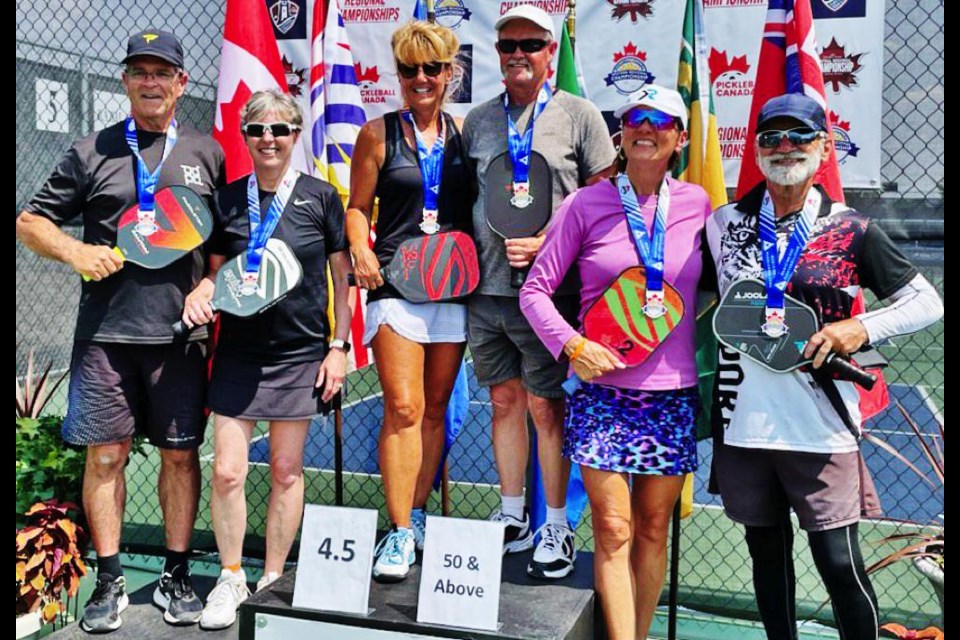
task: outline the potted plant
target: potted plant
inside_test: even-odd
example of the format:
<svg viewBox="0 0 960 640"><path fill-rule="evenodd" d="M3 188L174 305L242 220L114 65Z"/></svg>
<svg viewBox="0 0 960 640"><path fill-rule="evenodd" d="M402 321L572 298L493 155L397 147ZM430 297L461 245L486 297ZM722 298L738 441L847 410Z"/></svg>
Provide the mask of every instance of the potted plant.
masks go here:
<svg viewBox="0 0 960 640"><path fill-rule="evenodd" d="M941 515L939 524L928 525L916 531L888 536L879 540L876 544L897 544L903 546L867 568L867 573L872 573L901 560L910 560L917 569L927 577L939 599L942 611L944 607L944 528ZM915 422L898 401L896 406L916 436L926 459L931 468L931 472L924 472L888 443L873 434L865 433L864 438L892 455L904 464L935 491L944 487L944 450L939 443L944 441L944 429L942 424L938 424L939 432L939 441L934 437L925 436ZM920 523L908 523L921 527Z"/></svg>
<svg viewBox="0 0 960 640"><path fill-rule="evenodd" d="M88 572L82 558L89 538L84 531L69 518L69 511L76 511L76 505L49 500L33 505L25 515L29 523L16 532L16 589L17 638L37 632L41 624L53 622L59 618L63 623L67 606L64 601L76 597L81 578Z"/></svg>

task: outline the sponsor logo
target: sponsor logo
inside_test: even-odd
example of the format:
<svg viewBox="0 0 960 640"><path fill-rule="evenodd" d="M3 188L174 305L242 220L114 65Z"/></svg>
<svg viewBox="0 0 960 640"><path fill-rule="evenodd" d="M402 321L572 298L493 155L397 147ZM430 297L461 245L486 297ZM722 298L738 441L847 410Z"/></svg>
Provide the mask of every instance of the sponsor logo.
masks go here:
<svg viewBox="0 0 960 640"><path fill-rule="evenodd" d="M396 95L396 90L391 88L382 88L378 86L381 78L377 66L367 67L365 70L360 62L354 64L354 66L361 95L364 104L383 104Z"/></svg>
<svg viewBox="0 0 960 640"><path fill-rule="evenodd" d="M309 199L296 199L292 202L294 206L301 206L309 203L313 201Z"/></svg>
<svg viewBox="0 0 960 640"><path fill-rule="evenodd" d="M611 18L621 22L628 15L632 23L636 24L640 18L649 18L653 16L653 4L654 0L605 0L612 6L611 13Z"/></svg>
<svg viewBox="0 0 960 640"><path fill-rule="evenodd" d="M843 165L849 157L857 157L860 150L859 146L855 144L850 134L851 126L850 122L841 120L838 114L832 110L828 113L834 140L834 145L837 156L838 163Z"/></svg>
<svg viewBox="0 0 960 640"><path fill-rule="evenodd" d="M847 54L844 47L840 45L834 37L831 41L820 53L821 66L825 85L829 85L833 92L839 93L841 85L849 89L858 85L856 75L862 67L860 60L864 54L860 53L856 54Z"/></svg>
<svg viewBox="0 0 960 640"><path fill-rule="evenodd" d="M188 186L192 185L203 186L201 171L199 166L180 165L183 172L183 180L184 186Z"/></svg>
<svg viewBox="0 0 960 640"><path fill-rule="evenodd" d="M765 300L767 296L763 293L759 292L736 292L734 296L734 300Z"/></svg>
<svg viewBox="0 0 960 640"><path fill-rule="evenodd" d="M647 54L639 50L630 41L621 51L613 55L614 65L611 71L604 79L607 86L614 86L617 92L623 95L628 95L641 88L646 84L654 82L655 77L648 69L645 63Z"/></svg>
<svg viewBox="0 0 960 640"><path fill-rule="evenodd" d="M282 64L289 93L295 98L299 97L303 94L303 90L306 80L306 69L298 69L284 55L282 59Z"/></svg>
<svg viewBox="0 0 960 640"><path fill-rule="evenodd" d="M436 22L451 29L457 29L463 21L471 19L472 12L464 6L463 0L439 0L435 5Z"/></svg>
<svg viewBox="0 0 960 640"><path fill-rule="evenodd" d="M729 59L726 51L720 51L712 48L708 60L711 76L714 80L713 89L715 97L752 97L754 89L754 81L747 76L750 66L747 61L746 55L736 56Z"/></svg>
<svg viewBox="0 0 960 640"><path fill-rule="evenodd" d="M401 17L401 10L397 1L379 0L341 0L341 13L345 22L369 23L398 22Z"/></svg>
<svg viewBox="0 0 960 640"><path fill-rule="evenodd" d="M862 17L866 17L866 0L811 0L812 18L819 19Z"/></svg>
<svg viewBox="0 0 960 640"><path fill-rule="evenodd" d="M151 42L159 37L159 35L150 33L151 34L145 34L142 36L145 42L149 44Z"/></svg>

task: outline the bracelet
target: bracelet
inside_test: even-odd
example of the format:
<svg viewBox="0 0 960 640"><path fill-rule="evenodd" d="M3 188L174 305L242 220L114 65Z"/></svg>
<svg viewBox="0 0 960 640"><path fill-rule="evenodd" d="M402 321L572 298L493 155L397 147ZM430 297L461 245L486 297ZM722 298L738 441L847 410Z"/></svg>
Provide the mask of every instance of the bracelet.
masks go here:
<svg viewBox="0 0 960 640"><path fill-rule="evenodd" d="M587 338L581 338L581 340L570 355L568 359L572 362L578 359L582 354L587 342Z"/></svg>

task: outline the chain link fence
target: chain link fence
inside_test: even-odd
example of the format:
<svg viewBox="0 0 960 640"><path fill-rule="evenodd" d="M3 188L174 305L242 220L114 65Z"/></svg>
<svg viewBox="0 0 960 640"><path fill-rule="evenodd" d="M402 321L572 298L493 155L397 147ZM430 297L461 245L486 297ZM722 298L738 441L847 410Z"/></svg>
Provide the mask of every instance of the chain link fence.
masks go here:
<svg viewBox="0 0 960 640"><path fill-rule="evenodd" d="M82 3L18 3L16 53L17 124L16 209L23 207L73 140L125 117L127 102L118 76L127 36L147 25L176 31L184 44L190 81L177 113L180 119L208 132L212 127L224 6L220 3L143 2L94 0ZM887 2L883 127L882 192L848 192L849 203L875 215L943 295L943 224L944 16L942 1ZM351 374L343 408L341 479L335 473L336 430L333 417L313 423L307 445L306 497L309 502L377 508L386 527L383 491L377 468L376 437L383 414L379 383L373 367ZM718 501L705 492L706 472L697 476L695 513L681 525L680 605L736 616L756 617L749 562L741 528L724 517ZM27 350L34 349L40 363L53 363L54 371L67 369L79 290L75 277L65 265L40 259L16 243L17 374L24 373ZM938 438L944 409L943 321L926 330L882 349L893 365L886 372L892 396L925 433ZM498 506L497 479L491 451L489 396L471 380L471 411L449 458L449 514L484 519ZM942 484L932 487L885 451L867 442L862 450L879 487L885 511L891 518L921 524L942 523L944 496ZM906 562L874 574L883 619L919 626L942 621L942 612L929 584ZM159 550L164 545L155 487L159 458L152 450L144 458L135 458L128 469L129 496L123 541L132 549ZM249 555L262 555L269 484L269 441L260 435L253 443L248 483ZM797 536L798 616L832 623L832 615L802 535ZM927 470L915 436L894 406L865 426ZM896 532L915 531L917 524L879 520L862 523L860 533L868 565L894 550L875 541ZM204 486L195 541L197 549L215 551L209 512L212 442L201 449ZM588 512L577 532L581 549L593 546ZM50 409L56 414L66 411L65 385ZM710 444L700 443L702 469L710 468ZM437 493L428 506L433 513L444 508ZM67 226L67 232L79 236L80 228Z"/></svg>

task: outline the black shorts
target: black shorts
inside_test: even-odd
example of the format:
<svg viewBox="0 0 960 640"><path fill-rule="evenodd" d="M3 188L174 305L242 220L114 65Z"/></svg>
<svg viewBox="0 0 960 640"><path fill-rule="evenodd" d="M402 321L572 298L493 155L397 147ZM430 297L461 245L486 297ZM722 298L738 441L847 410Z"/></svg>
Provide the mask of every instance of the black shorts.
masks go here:
<svg viewBox="0 0 960 640"><path fill-rule="evenodd" d="M196 449L202 442L206 423L205 408L206 383L206 345L202 342L151 345L76 341L73 348L69 384L68 409L62 432L64 440L74 445L95 445L123 441L143 433L154 446L167 449Z"/></svg>
<svg viewBox="0 0 960 640"><path fill-rule="evenodd" d="M209 396L209 405L212 412L222 416L251 420L282 420L287 421L310 420L316 415L329 413L329 404L321 402L322 389L314 387L322 360L315 360L306 362L265 364L248 361L225 354L217 353L214 359Z"/></svg>

